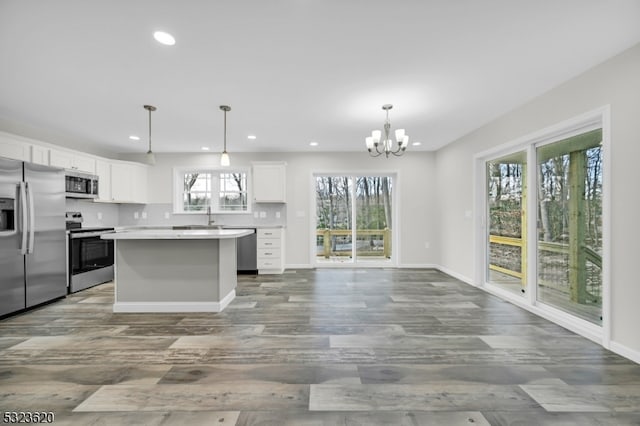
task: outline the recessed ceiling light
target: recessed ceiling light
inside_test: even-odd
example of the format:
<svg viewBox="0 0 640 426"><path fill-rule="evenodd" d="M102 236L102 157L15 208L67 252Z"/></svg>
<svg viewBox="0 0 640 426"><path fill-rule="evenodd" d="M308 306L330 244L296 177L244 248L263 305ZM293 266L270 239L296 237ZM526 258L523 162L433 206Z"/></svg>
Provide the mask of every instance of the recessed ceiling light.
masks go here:
<svg viewBox="0 0 640 426"><path fill-rule="evenodd" d="M413 142L412 145L415 146L420 146L421 144L421 142Z"/></svg>
<svg viewBox="0 0 640 426"><path fill-rule="evenodd" d="M248 135L247 138L251 140L255 140L257 137L254 135Z"/></svg>
<svg viewBox="0 0 640 426"><path fill-rule="evenodd" d="M130 140L139 141L140 139L141 138L135 135L132 135L130 136L129 137Z"/></svg>
<svg viewBox="0 0 640 426"><path fill-rule="evenodd" d="M318 142L313 141L309 143L310 146L314 146L314 147L319 145Z"/></svg>
<svg viewBox="0 0 640 426"><path fill-rule="evenodd" d="M175 39L171 34L161 31L155 31L153 35L155 40L164 45L168 45L171 46L176 44Z"/></svg>
<svg viewBox="0 0 640 426"><path fill-rule="evenodd" d="M204 147L201 147L201 150L205 151L209 151L210 149L210 148L206 146L202 146Z"/></svg>

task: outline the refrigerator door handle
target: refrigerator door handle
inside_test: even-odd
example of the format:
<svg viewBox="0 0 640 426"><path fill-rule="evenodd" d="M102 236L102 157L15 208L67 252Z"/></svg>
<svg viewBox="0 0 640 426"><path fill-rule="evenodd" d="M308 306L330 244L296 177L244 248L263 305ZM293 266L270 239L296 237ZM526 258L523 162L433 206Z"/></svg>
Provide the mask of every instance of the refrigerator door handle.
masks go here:
<svg viewBox="0 0 640 426"><path fill-rule="evenodd" d="M19 193L20 205L21 219L22 237L20 250L22 255L27 255L27 250L28 225L27 223L28 219L28 215L25 182L20 182L18 189Z"/></svg>
<svg viewBox="0 0 640 426"><path fill-rule="evenodd" d="M29 231L29 239L27 247L27 254L31 254L34 250L35 232L35 213L33 193L30 186L28 182L25 182L26 191L28 196L29 225L28 227Z"/></svg>

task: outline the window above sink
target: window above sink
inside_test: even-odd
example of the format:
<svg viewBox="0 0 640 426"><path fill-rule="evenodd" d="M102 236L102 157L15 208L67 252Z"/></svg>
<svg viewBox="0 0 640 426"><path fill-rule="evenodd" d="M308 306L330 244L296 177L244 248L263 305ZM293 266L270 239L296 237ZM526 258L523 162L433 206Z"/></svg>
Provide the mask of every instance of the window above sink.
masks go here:
<svg viewBox="0 0 640 426"><path fill-rule="evenodd" d="M249 184L250 180L248 168L219 168L175 167L173 180L174 186L173 209L175 214L206 214L209 207L212 214L245 213L250 213L251 209Z"/></svg>

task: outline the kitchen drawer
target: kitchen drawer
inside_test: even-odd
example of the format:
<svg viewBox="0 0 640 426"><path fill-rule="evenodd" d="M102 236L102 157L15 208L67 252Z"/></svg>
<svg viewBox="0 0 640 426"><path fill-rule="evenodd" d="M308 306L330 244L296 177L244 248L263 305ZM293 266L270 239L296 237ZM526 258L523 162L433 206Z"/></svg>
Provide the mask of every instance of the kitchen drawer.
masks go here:
<svg viewBox="0 0 640 426"><path fill-rule="evenodd" d="M282 265L280 259L259 258L257 261L257 266L259 270L265 270L282 269Z"/></svg>
<svg viewBox="0 0 640 426"><path fill-rule="evenodd" d="M258 248L257 252L259 260L261 258L279 259L281 256L281 252L279 248L272 249L268 248Z"/></svg>
<svg viewBox="0 0 640 426"><path fill-rule="evenodd" d="M258 238L257 241L257 248L260 249L280 248L281 246L281 240L279 239L265 238L264 239Z"/></svg>
<svg viewBox="0 0 640 426"><path fill-rule="evenodd" d="M261 229L257 229L257 235L258 239L263 238L278 238L278 240L281 236L281 229L273 228L265 228Z"/></svg>

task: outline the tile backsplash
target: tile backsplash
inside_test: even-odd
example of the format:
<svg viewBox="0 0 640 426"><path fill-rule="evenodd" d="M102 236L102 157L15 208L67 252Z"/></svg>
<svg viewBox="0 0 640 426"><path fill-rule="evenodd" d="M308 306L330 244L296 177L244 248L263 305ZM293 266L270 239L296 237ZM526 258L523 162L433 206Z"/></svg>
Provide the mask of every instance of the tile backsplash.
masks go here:
<svg viewBox="0 0 640 426"><path fill-rule="evenodd" d="M208 219L207 214L174 214L172 204L122 204L96 203L90 200L74 199L66 199L66 211L78 211L82 213L84 221L83 227L114 226L158 226L189 225L193 224L202 225L207 223ZM245 214L212 214L211 218L219 225L258 226L284 226L286 222L286 205L275 203L259 203L253 205L253 212Z"/></svg>
<svg viewBox="0 0 640 426"><path fill-rule="evenodd" d="M206 214L174 214L172 204L126 204L120 205L118 225L123 226L155 226L188 225L194 224L199 225L207 224L208 218ZM286 222L286 205L277 203L258 203L253 205L253 212L245 214L212 214L211 217L215 224L223 225L254 226L258 225L275 226L284 226Z"/></svg>
<svg viewBox="0 0 640 426"><path fill-rule="evenodd" d="M106 203L95 203L90 200L76 199L66 198L66 211L78 211L82 213L83 217L83 227L99 227L101 226L110 227L119 225L119 205Z"/></svg>

